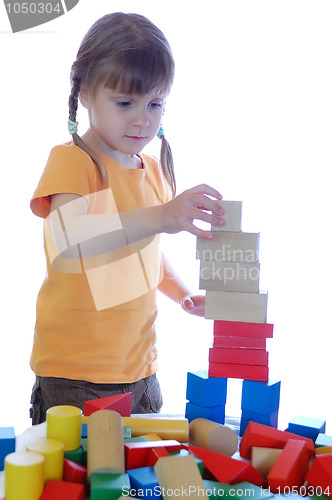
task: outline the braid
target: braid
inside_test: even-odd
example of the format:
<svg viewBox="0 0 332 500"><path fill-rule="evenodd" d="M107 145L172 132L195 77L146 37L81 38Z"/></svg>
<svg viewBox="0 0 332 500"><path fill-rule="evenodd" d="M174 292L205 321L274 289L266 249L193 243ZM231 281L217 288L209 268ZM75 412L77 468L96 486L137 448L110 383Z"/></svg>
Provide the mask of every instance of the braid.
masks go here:
<svg viewBox="0 0 332 500"><path fill-rule="evenodd" d="M160 159L163 172L170 186L173 196L175 196L176 190L176 185L174 169L174 165L172 152L169 144L164 135L160 137L161 139L161 150Z"/></svg>

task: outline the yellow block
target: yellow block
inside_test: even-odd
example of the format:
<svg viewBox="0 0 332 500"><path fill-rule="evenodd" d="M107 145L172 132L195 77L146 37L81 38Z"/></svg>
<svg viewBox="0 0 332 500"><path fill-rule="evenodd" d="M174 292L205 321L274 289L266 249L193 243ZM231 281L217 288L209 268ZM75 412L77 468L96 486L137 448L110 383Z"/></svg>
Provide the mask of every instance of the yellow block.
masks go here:
<svg viewBox="0 0 332 500"><path fill-rule="evenodd" d="M44 456L45 460L44 475L45 483L51 479L58 480L62 480L63 474L64 446L62 442L57 440L45 438L46 439L41 439L31 442L27 447L27 451L36 452L40 453Z"/></svg>
<svg viewBox="0 0 332 500"><path fill-rule="evenodd" d="M21 452L17 452L7 455L5 459L5 500L39 500L44 487L44 466L45 458L39 453L23 451Z"/></svg>
<svg viewBox="0 0 332 500"><path fill-rule="evenodd" d="M155 441L162 440L160 436L156 433L149 433L151 434L147 434L142 437L144 437L149 441Z"/></svg>
<svg viewBox="0 0 332 500"><path fill-rule="evenodd" d="M47 438L58 440L64 444L64 451L71 451L79 448L81 441L81 424L82 410L76 407L67 405L60 405L48 409L46 413L47 431Z"/></svg>
<svg viewBox="0 0 332 500"><path fill-rule="evenodd" d="M176 419L161 418L155 417L156 418L140 417L123 417L123 425L131 428L132 437L142 436L147 434L156 433L163 440L173 439L183 443L188 443L188 430L189 428L188 419L184 418Z"/></svg>
<svg viewBox="0 0 332 500"><path fill-rule="evenodd" d="M327 454L331 454L332 452L332 447L330 446L324 446L322 447L316 448L315 453L316 455Z"/></svg>

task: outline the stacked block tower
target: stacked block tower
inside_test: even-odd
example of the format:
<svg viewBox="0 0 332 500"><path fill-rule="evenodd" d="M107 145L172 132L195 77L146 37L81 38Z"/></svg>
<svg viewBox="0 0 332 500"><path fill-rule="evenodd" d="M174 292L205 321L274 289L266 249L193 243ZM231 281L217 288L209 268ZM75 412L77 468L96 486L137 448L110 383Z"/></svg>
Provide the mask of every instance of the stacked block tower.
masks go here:
<svg viewBox="0 0 332 500"><path fill-rule="evenodd" d="M260 233L242 232L242 202L221 200L220 204L224 209L225 226L211 226L215 237L211 240L198 238L196 256L200 261L200 275L199 288L206 290L204 318L214 320L213 333L213 345L209 350L209 361L208 378L236 378L243 379L242 398L241 436L250 421L277 427L280 392L280 381L269 381L269 355L266 349L266 339L273 337L273 324L267 323L267 291L260 291L259 280L260 276L259 245ZM186 405L186 416L191 419L191 405ZM192 403L190 391L186 398Z"/></svg>

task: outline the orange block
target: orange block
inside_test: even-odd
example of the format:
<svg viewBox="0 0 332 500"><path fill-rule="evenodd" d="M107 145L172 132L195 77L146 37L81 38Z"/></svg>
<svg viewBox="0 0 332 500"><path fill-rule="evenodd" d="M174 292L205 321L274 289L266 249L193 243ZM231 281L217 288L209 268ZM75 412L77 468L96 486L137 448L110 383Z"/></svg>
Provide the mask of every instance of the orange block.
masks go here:
<svg viewBox="0 0 332 500"><path fill-rule="evenodd" d="M239 448L241 457L249 459L251 458L251 451L253 446L283 449L289 439L300 440L305 442L308 455L309 458L313 456L315 452L314 442L308 438L290 433L286 431L282 431L265 425L250 421L242 437Z"/></svg>
<svg viewBox="0 0 332 500"><path fill-rule="evenodd" d="M309 459L306 444L303 440L297 440L289 439L285 445L280 455L267 476L269 488L274 493L282 493L287 486L291 491L296 491L296 488L300 488L304 483L305 477L308 471L309 465Z"/></svg>
<svg viewBox="0 0 332 500"><path fill-rule="evenodd" d="M112 410L117 412L123 417L129 417L131 413L131 409L132 393L122 393L124 394L115 395L103 398L96 399L85 402L84 407L84 416L88 416L95 412L99 410L106 409Z"/></svg>

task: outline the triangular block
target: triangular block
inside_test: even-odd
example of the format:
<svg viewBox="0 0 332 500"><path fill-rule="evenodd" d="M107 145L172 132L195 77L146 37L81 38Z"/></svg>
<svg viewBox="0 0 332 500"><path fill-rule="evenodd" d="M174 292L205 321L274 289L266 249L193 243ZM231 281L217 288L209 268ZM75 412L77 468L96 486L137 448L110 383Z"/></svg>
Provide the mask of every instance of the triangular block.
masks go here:
<svg viewBox="0 0 332 500"><path fill-rule="evenodd" d="M99 410L106 409L112 410L118 412L121 416L125 417L129 417L131 413L131 407L132 393L124 393L122 394L109 396L88 401L85 402L84 407L84 415L88 416L95 412Z"/></svg>
<svg viewBox="0 0 332 500"><path fill-rule="evenodd" d="M309 470L305 478L309 486L313 486L315 488L319 488L320 494L332 497L332 454L326 454L322 455L319 455L315 457Z"/></svg>

